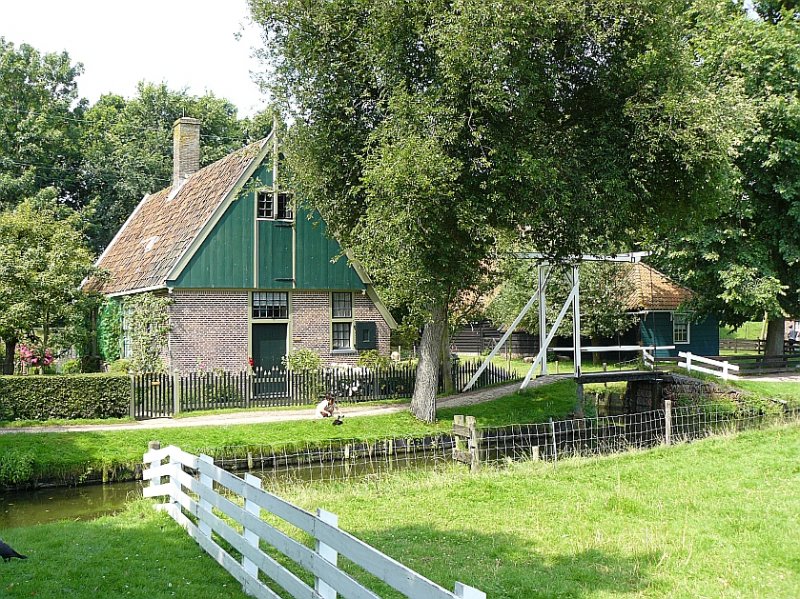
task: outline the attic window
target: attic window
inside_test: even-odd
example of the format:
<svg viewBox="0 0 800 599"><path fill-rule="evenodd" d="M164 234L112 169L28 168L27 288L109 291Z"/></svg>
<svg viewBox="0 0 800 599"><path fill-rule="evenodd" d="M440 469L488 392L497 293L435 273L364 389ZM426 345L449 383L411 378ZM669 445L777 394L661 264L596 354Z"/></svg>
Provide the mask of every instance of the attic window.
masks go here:
<svg viewBox="0 0 800 599"><path fill-rule="evenodd" d="M283 192L276 193L272 191L263 190L256 193L257 201L257 218L265 220L293 220L293 212L291 208L291 198L290 194Z"/></svg>

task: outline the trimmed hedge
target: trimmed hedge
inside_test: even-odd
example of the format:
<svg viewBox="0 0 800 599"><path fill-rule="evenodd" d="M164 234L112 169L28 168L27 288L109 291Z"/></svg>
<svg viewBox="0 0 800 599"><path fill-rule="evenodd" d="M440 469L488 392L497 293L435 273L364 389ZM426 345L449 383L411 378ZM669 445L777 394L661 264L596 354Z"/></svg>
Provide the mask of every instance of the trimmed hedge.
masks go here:
<svg viewBox="0 0 800 599"><path fill-rule="evenodd" d="M93 418L114 418L128 416L131 397L131 387L130 378L126 375L100 374L77 374L73 375L46 375L0 376L0 421Z"/></svg>

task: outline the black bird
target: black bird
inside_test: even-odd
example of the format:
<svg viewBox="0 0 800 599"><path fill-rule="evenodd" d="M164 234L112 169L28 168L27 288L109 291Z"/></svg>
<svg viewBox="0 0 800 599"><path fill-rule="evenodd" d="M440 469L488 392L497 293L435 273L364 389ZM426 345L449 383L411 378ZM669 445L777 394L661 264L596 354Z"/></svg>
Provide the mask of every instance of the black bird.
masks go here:
<svg viewBox="0 0 800 599"><path fill-rule="evenodd" d="M0 556L5 562L9 562L12 558L27 559L28 556L22 555L17 552L7 544L0 539Z"/></svg>
<svg viewBox="0 0 800 599"><path fill-rule="evenodd" d="M332 424L333 426L342 425L343 425L343 420L344 416L342 415L337 415L333 421Z"/></svg>

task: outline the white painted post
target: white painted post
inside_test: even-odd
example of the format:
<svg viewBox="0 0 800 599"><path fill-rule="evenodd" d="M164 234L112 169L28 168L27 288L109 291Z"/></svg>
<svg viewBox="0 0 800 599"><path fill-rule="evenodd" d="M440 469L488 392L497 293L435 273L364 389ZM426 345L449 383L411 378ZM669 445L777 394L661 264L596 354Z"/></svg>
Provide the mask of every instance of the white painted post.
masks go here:
<svg viewBox="0 0 800 599"><path fill-rule="evenodd" d="M672 412L672 401L666 399L664 400L665 412L665 444L669 446L671 443Z"/></svg>
<svg viewBox="0 0 800 599"><path fill-rule="evenodd" d="M148 444L148 451L153 450L160 450L160 441L149 441ZM150 479L149 487L154 487L160 485L162 482L162 477ZM152 467L160 464L160 462L151 462L145 465Z"/></svg>
<svg viewBox="0 0 800 599"><path fill-rule="evenodd" d="M545 291L547 279L546 272L546 268L543 264L538 266L538 286L537 290L538 296L539 326L539 348L545 347L547 330L546 325L546 300ZM548 375L548 367L546 353L541 365L541 375Z"/></svg>
<svg viewBox="0 0 800 599"><path fill-rule="evenodd" d="M479 590L459 582L455 582L454 594L460 599L486 599L486 594Z"/></svg>
<svg viewBox="0 0 800 599"><path fill-rule="evenodd" d="M576 378L581 376L582 372L582 366L581 343L580 335L581 325L580 300L580 293L579 266L574 264L573 268L572 281L574 294L573 305L573 329L575 374Z"/></svg>
<svg viewBox="0 0 800 599"><path fill-rule="evenodd" d="M202 534L210 538L212 533L211 525L200 517L198 527ZM204 474L200 474L200 484L209 489L213 489L213 480L211 476ZM212 511L212 507L211 503L204 499L200 498L199 503L201 508L210 512ZM213 457L203 454L198 455L198 460L208 464L213 465Z"/></svg>
<svg viewBox="0 0 800 599"><path fill-rule="evenodd" d="M258 568L256 564L246 557L244 557L242 562L244 570L256 579L258 579ZM248 543L257 549L259 548L259 536L254 532L245 527L243 536ZM245 510L260 519L261 517L261 509L259 505L249 499L245 499ZM262 489L262 480L259 478L249 473L245 473L244 476L245 483L250 486L258 489Z"/></svg>
<svg viewBox="0 0 800 599"><path fill-rule="evenodd" d="M728 361L724 361L722 364L722 376L723 380L728 380L729 378L729 367L730 365Z"/></svg>
<svg viewBox="0 0 800 599"><path fill-rule="evenodd" d="M338 552L334 549L323 543L318 540L316 542L316 552L324 559L334 565L337 565L338 559ZM337 593L332 587L318 577L315 577L315 590L322 599L337 599ZM319 507L317 510L317 517L323 522L338 527L338 516Z"/></svg>
<svg viewBox="0 0 800 599"><path fill-rule="evenodd" d="M687 352L686 357L686 366L687 372L691 372L691 362L692 354L689 352Z"/></svg>
<svg viewBox="0 0 800 599"><path fill-rule="evenodd" d="M179 414L181 410L181 377L179 372L176 369L173 374L173 415Z"/></svg>

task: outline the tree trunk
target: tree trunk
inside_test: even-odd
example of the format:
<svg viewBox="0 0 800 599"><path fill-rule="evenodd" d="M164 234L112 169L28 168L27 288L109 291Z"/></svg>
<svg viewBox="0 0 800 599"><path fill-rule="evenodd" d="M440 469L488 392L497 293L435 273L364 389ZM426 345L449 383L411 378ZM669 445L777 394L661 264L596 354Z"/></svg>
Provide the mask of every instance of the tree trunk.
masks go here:
<svg viewBox="0 0 800 599"><path fill-rule="evenodd" d="M453 394L455 390L452 373L452 359L450 349L450 329L447 325L442 328L441 359L441 368L443 380L443 388L444 394L449 395Z"/></svg>
<svg viewBox="0 0 800 599"><path fill-rule="evenodd" d="M435 403L438 386L438 375L440 363L443 329L446 325L446 307L442 305L437 305L433 307L430 321L425 324L419 350L419 360L416 375L416 383L411 402L411 412L419 419L430 423L435 421L436 415L436 407Z"/></svg>
<svg viewBox="0 0 800 599"><path fill-rule="evenodd" d="M592 352L592 362L594 366L598 366L598 365L602 364L602 360L603 356L601 356L600 352ZM599 337L591 337L592 346L597 347L601 346L601 341Z"/></svg>
<svg viewBox="0 0 800 599"><path fill-rule="evenodd" d="M784 355L785 318L775 318L768 321L764 355L769 356L773 356Z"/></svg>
<svg viewBox="0 0 800 599"><path fill-rule="evenodd" d="M5 357L3 367L3 374L8 375L14 375L14 362L16 347L18 340L15 338L9 338L4 340L5 344Z"/></svg>

